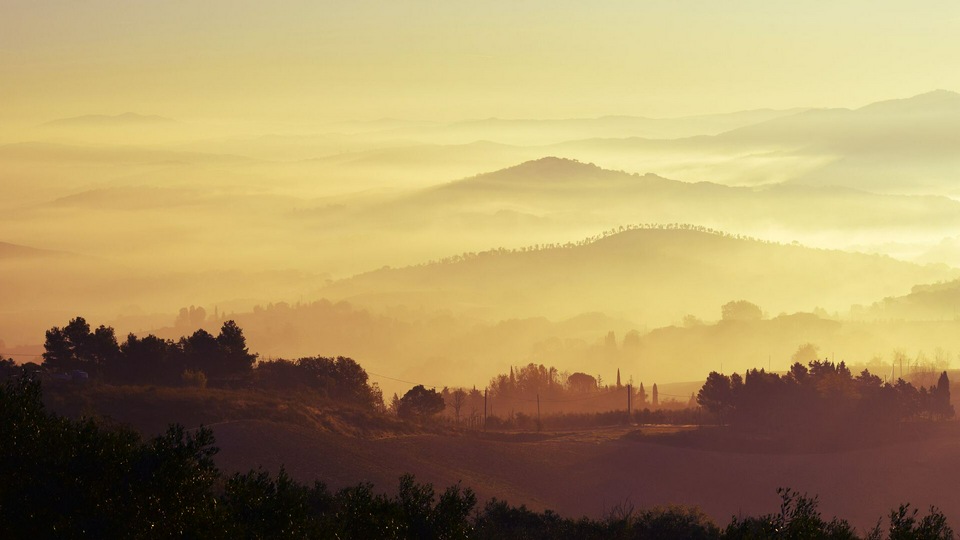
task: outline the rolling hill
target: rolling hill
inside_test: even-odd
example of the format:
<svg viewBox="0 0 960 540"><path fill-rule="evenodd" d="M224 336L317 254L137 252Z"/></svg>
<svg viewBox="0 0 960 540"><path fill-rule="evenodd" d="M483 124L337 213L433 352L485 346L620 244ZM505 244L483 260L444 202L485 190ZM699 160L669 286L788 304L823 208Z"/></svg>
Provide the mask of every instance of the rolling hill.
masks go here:
<svg viewBox="0 0 960 540"><path fill-rule="evenodd" d="M447 253L483 249L511 239L512 245L563 242L630 223L689 223L785 242L797 241L819 247L868 250L903 257L919 256L930 248L926 243L960 227L960 202L947 197L876 194L850 188L786 184L763 187L734 187L708 182L682 182L651 174L642 175L604 169L592 164L554 157L545 157L503 169L419 190L384 201L335 212L325 209L299 216L328 230L359 227L374 236L394 235L391 245L405 246L412 255L417 245L432 244L434 248L446 248ZM440 256L436 249L419 260ZM889 249L891 241L902 244L897 250ZM408 258L399 263L409 264L418 260Z"/></svg>
<svg viewBox="0 0 960 540"><path fill-rule="evenodd" d="M654 227L623 231L576 244L539 246L526 250L494 250L424 265L395 269L387 268L339 281L322 290L325 295L368 305L404 305L471 313L493 318L539 315L562 317L593 310L654 325L667 324L689 314L707 316L716 313L722 303L742 298L753 301L772 313L810 310L818 305L833 310L907 291L914 284L950 278L958 273L944 266L920 266L880 256L817 249L738 238L694 228L666 228Z"/></svg>

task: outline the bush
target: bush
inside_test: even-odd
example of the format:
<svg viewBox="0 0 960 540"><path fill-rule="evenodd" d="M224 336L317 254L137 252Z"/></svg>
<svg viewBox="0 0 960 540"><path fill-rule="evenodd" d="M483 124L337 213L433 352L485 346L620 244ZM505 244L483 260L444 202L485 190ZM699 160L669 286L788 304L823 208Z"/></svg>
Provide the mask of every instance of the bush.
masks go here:
<svg viewBox="0 0 960 540"><path fill-rule="evenodd" d="M193 387L204 389L207 385L207 378L202 370L194 370L186 369L181 375L181 381L184 386Z"/></svg>

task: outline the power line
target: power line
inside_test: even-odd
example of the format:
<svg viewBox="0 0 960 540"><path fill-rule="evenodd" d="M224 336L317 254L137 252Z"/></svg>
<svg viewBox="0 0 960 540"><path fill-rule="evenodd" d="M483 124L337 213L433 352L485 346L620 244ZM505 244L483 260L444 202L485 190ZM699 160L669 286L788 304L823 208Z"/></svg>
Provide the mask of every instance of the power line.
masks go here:
<svg viewBox="0 0 960 540"><path fill-rule="evenodd" d="M435 389L437 388L446 387L446 385L432 385L426 384L419 382L410 381L388 376L372 372L368 370L365 372L369 375L398 382L414 385L415 386L419 385Z"/></svg>

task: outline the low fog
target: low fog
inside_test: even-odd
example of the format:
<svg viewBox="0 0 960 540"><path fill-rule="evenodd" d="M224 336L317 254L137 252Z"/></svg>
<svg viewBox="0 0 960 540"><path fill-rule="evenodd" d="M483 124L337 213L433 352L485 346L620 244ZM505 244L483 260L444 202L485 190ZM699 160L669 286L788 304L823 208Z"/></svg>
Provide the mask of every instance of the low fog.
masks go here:
<svg viewBox="0 0 960 540"><path fill-rule="evenodd" d="M116 326L118 333L164 333L184 306L203 307L205 326L215 326L228 316L243 322L253 351L265 357L323 354L351 354L381 374L409 381L448 378L451 384L484 386L493 372L530 362L609 374L618 368L638 379L664 383L695 380L721 363L744 367L762 361L783 370L797 346L810 341L847 362L866 362L897 349L960 352L952 336L960 202L950 180L958 169L953 146L960 118L960 95L938 91L853 109L788 109L676 118L608 117L559 120L392 121L331 123L308 132L274 125L160 117L147 111L53 119L5 135L0 151L0 275L4 284L0 314L0 351L27 362L39 353L44 331L77 315ZM764 318L744 324L720 321L720 305L742 299L760 306ZM619 343L628 332L637 335L639 346ZM617 336L614 350L603 344L609 331Z"/></svg>

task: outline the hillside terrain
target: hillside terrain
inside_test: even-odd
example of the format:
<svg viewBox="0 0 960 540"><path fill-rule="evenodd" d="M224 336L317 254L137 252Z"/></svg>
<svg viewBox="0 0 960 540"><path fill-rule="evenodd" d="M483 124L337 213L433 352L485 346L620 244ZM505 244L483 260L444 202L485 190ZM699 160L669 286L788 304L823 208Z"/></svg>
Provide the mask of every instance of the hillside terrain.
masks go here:
<svg viewBox="0 0 960 540"><path fill-rule="evenodd" d="M482 252L459 259L412 267L378 270L335 283L323 289L323 295L367 305L406 305L481 314L491 319L546 314L563 317L590 311L619 315L651 325L665 325L690 313L704 318L729 300L748 299L772 313L812 310L818 304L829 310L845 309L852 304L863 304L898 290L904 291L914 284L948 279L956 272L946 267L923 267L883 257L762 242L688 228L642 228L620 232L575 245L535 247L531 250Z"/></svg>
<svg viewBox="0 0 960 540"><path fill-rule="evenodd" d="M728 521L731 515L771 513L779 504L776 488L786 486L820 496L821 510L828 515L843 515L862 531L872 527L887 510L908 501L920 509L934 503L944 509L951 522L960 519L956 489L960 443L949 429L933 432L917 440L836 451L801 453L736 450L701 442L694 445L649 427L617 427L524 434L421 430L388 418L376 419L372 414L319 404L313 409L281 397L243 396L231 391L118 387L54 392L45 399L54 411L72 414L100 414L153 435L164 428L159 418L188 424L199 421L213 427L219 450L216 463L227 472L263 467L275 472L282 466L296 479L309 484L318 479L335 489L369 481L382 493L393 490L400 475L408 472L439 487L459 483L476 491L480 500L494 497L540 510L550 508L564 515L602 517L618 505L639 508L671 504L698 505L719 524Z"/></svg>

